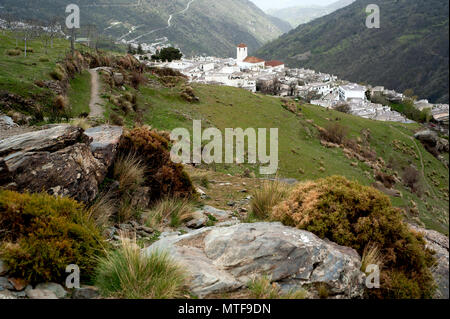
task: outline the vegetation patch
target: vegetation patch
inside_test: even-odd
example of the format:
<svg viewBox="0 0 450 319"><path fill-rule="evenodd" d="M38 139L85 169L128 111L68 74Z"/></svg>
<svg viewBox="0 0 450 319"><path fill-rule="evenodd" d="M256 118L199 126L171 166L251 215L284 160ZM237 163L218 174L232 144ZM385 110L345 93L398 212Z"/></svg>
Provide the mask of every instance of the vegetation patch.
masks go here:
<svg viewBox="0 0 450 319"><path fill-rule="evenodd" d="M43 282L62 282L67 275L65 271L67 266L71 264L77 264L80 268L82 277L87 278L92 274L95 266L95 260L91 257L101 253L102 240L99 230L88 216L82 205L72 199L64 198L58 198L45 194L21 194L11 191L0 191L0 229L6 230L0 233L1 248L0 256L8 265L13 276L26 279L32 283Z"/></svg>
<svg viewBox="0 0 450 319"><path fill-rule="evenodd" d="M95 277L95 284L100 290L101 294L105 297L132 299L166 299L179 298L183 296L186 276L182 269L172 261L166 253L155 251L147 256L142 253L135 240L130 240L126 238L122 238L120 247L115 250L108 251L104 257L99 258L98 265Z"/></svg>
<svg viewBox="0 0 450 319"><path fill-rule="evenodd" d="M280 221L286 225L292 226L312 232L322 238L326 238L341 245L355 248L361 256L369 245L378 245L384 264L381 274L381 288L368 291L369 297L386 298L432 298L435 288L429 267L433 265L434 259L431 252L425 248L425 243L421 236L410 231L403 221L401 210L392 207L389 198L373 188L364 186L339 176L334 176L328 178L301 183L293 190L288 199L275 207L272 213L272 219Z"/></svg>

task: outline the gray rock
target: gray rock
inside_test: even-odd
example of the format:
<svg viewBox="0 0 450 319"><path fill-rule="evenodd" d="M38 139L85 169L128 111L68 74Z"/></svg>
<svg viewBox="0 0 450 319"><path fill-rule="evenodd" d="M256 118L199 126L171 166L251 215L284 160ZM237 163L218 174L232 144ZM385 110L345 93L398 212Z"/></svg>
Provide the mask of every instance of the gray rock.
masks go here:
<svg viewBox="0 0 450 319"><path fill-rule="evenodd" d="M90 145L91 151L95 158L101 161L105 167L109 167L112 163L115 157L119 143L121 137L123 133L123 128L119 126L102 125L104 126L100 126L87 129L84 133L87 136L91 139Z"/></svg>
<svg viewBox="0 0 450 319"><path fill-rule="evenodd" d="M0 118L0 129L8 129L16 127L18 127L18 124L15 123L11 117L5 115L1 115Z"/></svg>
<svg viewBox="0 0 450 319"><path fill-rule="evenodd" d="M0 300L14 299L18 299L17 298L13 293L8 290L0 290Z"/></svg>
<svg viewBox="0 0 450 319"><path fill-rule="evenodd" d="M39 283L35 288L35 290L47 290L53 292L57 298L64 298L67 294L66 290L59 284L55 283Z"/></svg>
<svg viewBox="0 0 450 319"><path fill-rule="evenodd" d="M58 299L58 298L55 294L55 293L49 290L41 289L33 289L26 291L27 298L34 299Z"/></svg>
<svg viewBox="0 0 450 319"><path fill-rule="evenodd" d="M19 191L41 192L43 190L55 195L71 197L79 201L90 202L98 196L98 186L104 179L116 153L122 129L117 127L105 126L89 129L85 135L82 129L66 125L58 125L43 130L16 135L0 141L0 185L8 189Z"/></svg>
<svg viewBox="0 0 450 319"><path fill-rule="evenodd" d="M412 229L419 232L423 234L427 247L436 252L435 257L437 260L437 265L434 267L432 269L433 276L438 287L436 293L434 297L437 299L449 299L449 238L446 236L438 232L433 230L429 230L412 225L409 225Z"/></svg>
<svg viewBox="0 0 450 319"><path fill-rule="evenodd" d="M0 276L6 275L9 270L9 269L6 264L3 260L0 260Z"/></svg>
<svg viewBox="0 0 450 319"><path fill-rule="evenodd" d="M232 213L230 211L226 211L214 208L214 207L206 205L202 208L205 214L209 214L213 216L219 221L223 221L227 219L231 216Z"/></svg>
<svg viewBox="0 0 450 319"><path fill-rule="evenodd" d="M122 86L124 83L124 75L120 73L114 73L113 77L115 85L118 86Z"/></svg>
<svg viewBox="0 0 450 319"><path fill-rule="evenodd" d="M186 225L188 228L197 229L205 226L208 220L208 218L204 215L202 211L197 211L192 214L193 219L186 223Z"/></svg>
<svg viewBox="0 0 450 319"><path fill-rule="evenodd" d="M359 256L353 249L341 246L322 240L313 234L308 232L284 226L279 223L256 223L252 224L240 224L228 227L218 227L204 228L186 235L175 237L163 238L145 250L147 254L155 250L167 250L176 261L185 266L192 276L189 286L193 293L202 298L211 294L232 291L246 285L251 278L268 275L273 282L283 282L299 289L303 287L320 283L325 283L329 289L331 295L341 298L361 298L364 290L364 274L360 271L361 261Z"/></svg>
<svg viewBox="0 0 450 319"><path fill-rule="evenodd" d="M81 136L82 132L81 128L64 125L59 125L57 126L43 130L30 132L10 137L0 141L0 157L17 152L49 152L61 149L67 146L75 144Z"/></svg>
<svg viewBox="0 0 450 319"><path fill-rule="evenodd" d="M439 137L437 133L428 129L415 133L414 137L420 141L425 147L426 148L433 153L437 153L448 152L449 150L449 141L445 139Z"/></svg>
<svg viewBox="0 0 450 319"><path fill-rule="evenodd" d="M12 284L9 281L7 277L0 277L0 291L7 290L13 290L14 288Z"/></svg>
<svg viewBox="0 0 450 319"><path fill-rule="evenodd" d="M85 286L74 290L72 295L72 299L93 299L98 297L99 296L99 292L98 288L91 286Z"/></svg>

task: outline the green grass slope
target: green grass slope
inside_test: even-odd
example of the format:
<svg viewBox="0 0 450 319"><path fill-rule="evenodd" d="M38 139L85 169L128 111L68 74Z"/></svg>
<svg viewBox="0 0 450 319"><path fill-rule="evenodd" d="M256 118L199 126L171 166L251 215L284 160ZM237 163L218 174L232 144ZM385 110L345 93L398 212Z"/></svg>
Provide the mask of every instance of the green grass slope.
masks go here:
<svg viewBox="0 0 450 319"><path fill-rule="evenodd" d="M406 208L411 207L411 200L418 204L421 219L427 226L448 233L448 190L449 174L445 166L425 150L423 146L412 139L413 133L421 127L416 124L387 123L364 119L311 105L301 105L301 117L283 109L281 99L255 94L236 88L197 84L192 86L201 102L192 104L185 102L179 95L180 88L142 87L139 94L139 104L143 110L141 117L145 123L159 129L170 130L179 127L184 127L192 131L192 120L202 120L202 127L215 126L223 132L225 128L279 128L279 175L288 178L295 178L299 180L315 179L332 175L342 175L368 185L375 182L372 169L360 161L356 167L351 165L356 161L347 158L341 149L328 149L321 145L314 123L325 128L329 123L337 121L348 128L350 136L355 138L361 135L362 129L371 129L371 146L386 163L393 162L400 177L403 168L407 167L410 163L414 164L424 176L420 182L424 192L421 198L399 183L394 187L402 193L402 197L391 198L396 206ZM258 176L258 166L238 165L218 165L217 170L237 175L249 167ZM406 147L399 149L393 146L403 142ZM133 124L133 116L128 116L128 124Z"/></svg>

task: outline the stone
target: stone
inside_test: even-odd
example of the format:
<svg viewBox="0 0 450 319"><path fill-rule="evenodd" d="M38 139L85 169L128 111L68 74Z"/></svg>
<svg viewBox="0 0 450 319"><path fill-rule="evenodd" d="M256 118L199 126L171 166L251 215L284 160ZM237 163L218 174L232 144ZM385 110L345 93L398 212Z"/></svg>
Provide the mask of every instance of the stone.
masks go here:
<svg viewBox="0 0 450 319"><path fill-rule="evenodd" d="M83 133L91 139L90 145L91 151L95 158L99 160L105 167L109 167L111 165L115 158L121 137L123 133L123 128L119 126L101 125L103 126L93 127L88 129Z"/></svg>
<svg viewBox="0 0 450 319"><path fill-rule="evenodd" d="M0 277L0 291L5 290L13 290L14 288L12 284L9 281L7 277Z"/></svg>
<svg viewBox="0 0 450 319"><path fill-rule="evenodd" d="M0 260L0 276L2 276L8 273L9 269L9 268L3 260Z"/></svg>
<svg viewBox="0 0 450 319"><path fill-rule="evenodd" d="M211 206L205 205L202 209L205 214L207 215L209 214L213 216L219 221L223 221L227 219L231 216L232 213L230 211L226 211L215 208Z"/></svg>
<svg viewBox="0 0 450 319"><path fill-rule="evenodd" d="M59 284L55 283L39 283L35 288L35 290L47 290L53 292L57 298L64 298L67 294L66 290Z"/></svg>
<svg viewBox="0 0 450 319"><path fill-rule="evenodd" d="M428 151L435 155L442 153L449 152L449 141L445 139L439 137L437 133L431 130L427 129L420 131L415 134L414 137L421 142Z"/></svg>
<svg viewBox="0 0 450 319"><path fill-rule="evenodd" d="M320 283L326 284L331 296L338 298L362 298L364 290L364 281L365 275L360 271L361 259L355 250L322 240L313 234L305 231L285 226L280 223L256 223L252 224L239 224L226 227L214 227L204 228L182 236L163 238L144 250L147 255L155 250L166 250L173 258L187 269L191 276L189 287L194 294L202 298L212 294L234 291L245 286L252 278L265 275L269 276L273 282L283 285L289 285L297 289L312 287Z"/></svg>
<svg viewBox="0 0 450 319"><path fill-rule="evenodd" d="M84 287L74 289L72 296L72 299L93 299L98 297L99 296L99 292L98 288L91 286L82 286Z"/></svg>
<svg viewBox="0 0 450 319"><path fill-rule="evenodd" d="M8 129L16 127L18 127L18 124L15 123L11 117L5 115L1 115L0 118L0 129Z"/></svg>
<svg viewBox="0 0 450 319"><path fill-rule="evenodd" d="M36 192L45 191L52 195L71 197L79 201L90 203L98 196L98 189L115 157L122 129L117 127L105 126L90 129L83 135L83 129L66 125L55 125L43 130L16 135L0 141L0 186L9 189L21 192L25 191Z"/></svg>
<svg viewBox="0 0 450 319"><path fill-rule="evenodd" d="M41 289L31 289L26 292L27 297L31 299L58 299L58 298L55 294L55 293L49 290Z"/></svg>
<svg viewBox="0 0 450 319"><path fill-rule="evenodd" d="M0 141L0 158L16 152L49 152L61 149L67 146L75 144L81 136L82 132L81 128L64 125L61 125L39 131L35 131L13 136Z"/></svg>
<svg viewBox="0 0 450 319"><path fill-rule="evenodd" d="M186 224L186 225L188 228L197 229L205 226L208 220L207 216L204 215L202 211L197 211L192 214L192 220L188 221Z"/></svg>
<svg viewBox="0 0 450 319"><path fill-rule="evenodd" d="M19 278L13 278L12 277L8 278L9 281L12 285L16 291L21 291L25 289L27 287L28 283L25 279Z"/></svg>
<svg viewBox="0 0 450 319"><path fill-rule="evenodd" d="M421 233L424 237L426 244L427 248L435 251L435 257L437 260L437 265L432 268L432 273L436 283L438 287L435 294L434 298L439 299L449 299L449 238L446 236L436 231L432 230L428 230L414 225L410 225L410 228L417 232Z"/></svg>
<svg viewBox="0 0 450 319"><path fill-rule="evenodd" d="M0 300L14 299L18 299L17 298L13 293L8 290L0 290Z"/></svg>

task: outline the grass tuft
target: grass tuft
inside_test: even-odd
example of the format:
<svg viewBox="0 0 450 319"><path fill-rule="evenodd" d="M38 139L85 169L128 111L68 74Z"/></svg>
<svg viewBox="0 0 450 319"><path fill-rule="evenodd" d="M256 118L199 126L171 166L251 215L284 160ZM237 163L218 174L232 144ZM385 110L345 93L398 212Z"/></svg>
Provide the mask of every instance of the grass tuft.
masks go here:
<svg viewBox="0 0 450 319"><path fill-rule="evenodd" d="M100 290L101 294L105 297L132 299L170 299L183 297L186 276L182 269L170 259L167 253L163 252L155 251L148 255L143 254L137 244L135 239L130 240L122 236L120 246L117 250L107 251L105 257L99 258L95 279L95 284Z"/></svg>

